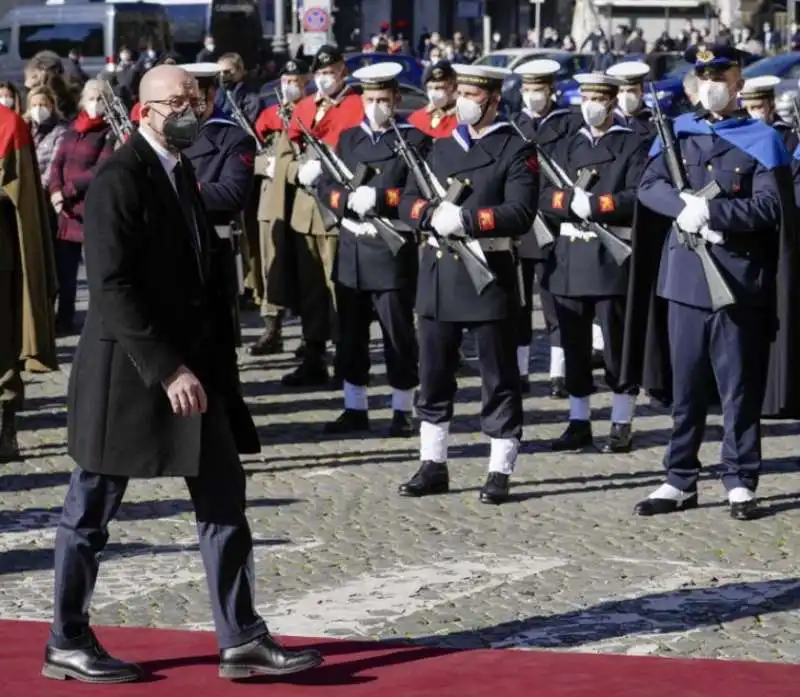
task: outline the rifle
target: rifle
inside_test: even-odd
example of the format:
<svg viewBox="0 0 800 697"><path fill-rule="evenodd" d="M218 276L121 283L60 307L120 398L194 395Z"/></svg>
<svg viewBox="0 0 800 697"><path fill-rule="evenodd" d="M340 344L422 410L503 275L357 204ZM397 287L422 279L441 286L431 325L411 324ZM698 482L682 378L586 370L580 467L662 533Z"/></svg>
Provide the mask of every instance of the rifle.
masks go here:
<svg viewBox="0 0 800 697"><path fill-rule="evenodd" d="M673 187L680 192L687 192L707 200L713 199L723 191L716 181L712 181L697 192L690 192L687 176L680 158L672 126L663 115L657 99L654 99L654 121L661 144L666 165ZM694 252L699 257L711 299L712 307L715 311L735 304L735 297L709 251L706 243L698 233L689 233L680 229L674 222L673 227L681 244ZM651 83L651 90L655 91Z"/></svg>
<svg viewBox="0 0 800 697"><path fill-rule="evenodd" d="M537 212L531 229L538 245L542 250L549 245L554 244L555 238L548 225L539 211ZM524 134L520 127L513 119L508 119L514 129L524 142L529 143L534 142Z"/></svg>
<svg viewBox="0 0 800 697"><path fill-rule="evenodd" d="M99 92L99 98L103 107L103 118L108 124L116 140L120 144L125 143L135 129L131 121L127 110L121 99L114 93L110 84L106 81Z"/></svg>
<svg viewBox="0 0 800 697"><path fill-rule="evenodd" d="M395 121L391 118L390 123L396 135L395 152L402 158L415 180L423 198L429 201L435 206L445 201L458 204L468 195L468 186L454 178L443 196L437 192L444 189L439 182L435 182L433 174L417 151L403 136ZM477 293L481 295L488 285L496 280L496 276L481 257L472 250L463 239L442 238L433 231L425 231L440 244L445 244L451 252L459 255L462 259L466 270Z"/></svg>
<svg viewBox="0 0 800 697"><path fill-rule="evenodd" d="M595 234L601 243L607 250L617 264L621 266L630 256L632 252L632 247L600 224L594 221L584 221L576 226L581 230ZM539 163L541 171L549 182L558 189L573 188L584 188L590 185L592 174L588 173L575 182L570 181L569 177L560 169L546 153L539 151Z"/></svg>
<svg viewBox="0 0 800 697"><path fill-rule="evenodd" d="M324 168L333 179L350 193L352 193L367 180L371 173L370 167L360 162L353 174L346 172L339 160L326 146L313 136L299 117L297 123L306 142L313 150ZM373 216L365 216L365 220L375 227L378 234L387 245L393 255L397 255L399 251L407 242L406 238L401 234L385 219Z"/></svg>

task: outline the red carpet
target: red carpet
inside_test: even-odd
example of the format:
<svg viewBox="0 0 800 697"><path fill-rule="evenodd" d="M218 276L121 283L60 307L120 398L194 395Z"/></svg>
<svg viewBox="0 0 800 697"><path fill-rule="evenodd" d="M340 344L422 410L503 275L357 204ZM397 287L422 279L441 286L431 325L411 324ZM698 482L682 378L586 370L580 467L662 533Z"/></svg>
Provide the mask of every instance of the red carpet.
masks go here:
<svg viewBox="0 0 800 697"><path fill-rule="evenodd" d="M258 695L269 697L665 697L798 697L800 693L800 666L747 662L646 658L605 655L506 650L445 651L416 647L322 639L286 639L287 645L316 645L327 658L321 668L288 680L261 679L235 684L216 678L216 649L213 635L207 633L135 628L98 628L97 633L110 653L139 663L155 676L148 683L102 686L46 680L39 675L48 628L43 623L0 621L0 697L50 697L91 695L121 697L218 697Z"/></svg>

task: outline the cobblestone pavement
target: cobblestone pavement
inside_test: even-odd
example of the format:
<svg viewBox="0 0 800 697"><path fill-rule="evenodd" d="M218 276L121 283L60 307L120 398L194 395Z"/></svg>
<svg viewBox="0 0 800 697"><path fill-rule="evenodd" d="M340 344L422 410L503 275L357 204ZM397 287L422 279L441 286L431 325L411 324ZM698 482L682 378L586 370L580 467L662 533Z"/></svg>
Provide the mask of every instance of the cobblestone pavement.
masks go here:
<svg viewBox="0 0 800 697"><path fill-rule="evenodd" d="M255 536L259 607L278 633L404 639L462 647L507 646L637 654L739 658L793 662L800 660L799 475L795 452L800 442L799 424L776 422L764 425L766 470L760 491L768 515L746 524L728 518L720 483L710 474L702 483L700 508L666 519L632 518L631 507L660 481L660 462L670 422L663 413L644 406L637 420L637 449L629 456L550 453L546 444L563 429L566 403L547 398L543 339L537 338L534 390L526 400L526 439L515 477L512 502L499 508L480 505L476 497L485 475L488 445L479 432L479 385L474 373L461 378L452 450L450 495L415 500L398 498L395 487L416 468L416 442L383 438L390 414L387 389L377 341L370 399L374 426L371 437L336 440L321 435L322 423L336 416L342 404L338 392L282 390L278 378L295 364L292 353L264 359L241 358L242 377L264 446L260 457L248 458L250 518ZM208 604L189 500L182 479L133 482L112 531L93 607L96 623L210 629ZM22 416L24 461L0 468L0 618L48 619L51 612L52 544L71 465L65 453L65 387L75 338L60 342L63 373L31 379L27 410ZM717 462L721 432L715 415L702 454L710 466ZM603 391L595 398L598 443L607 431L610 397ZM297 325L289 325L287 351L297 346ZM254 317L245 337L251 341L258 332Z"/></svg>

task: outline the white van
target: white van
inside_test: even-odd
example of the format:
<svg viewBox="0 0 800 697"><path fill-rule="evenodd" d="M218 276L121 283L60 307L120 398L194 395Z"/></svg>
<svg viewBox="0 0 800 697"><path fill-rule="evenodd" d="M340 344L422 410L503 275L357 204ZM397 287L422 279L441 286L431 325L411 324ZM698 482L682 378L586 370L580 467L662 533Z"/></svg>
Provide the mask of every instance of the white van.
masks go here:
<svg viewBox="0 0 800 697"><path fill-rule="evenodd" d="M45 50L53 51L65 59L72 47L80 50L83 57L83 70L92 78L113 63L120 48L126 46L136 53L143 49L150 40L158 52L173 49L168 17L161 5L141 2L131 3L125 2L112 4L88 2L15 7L0 20L0 81L11 81L22 85L25 64L36 54Z"/></svg>

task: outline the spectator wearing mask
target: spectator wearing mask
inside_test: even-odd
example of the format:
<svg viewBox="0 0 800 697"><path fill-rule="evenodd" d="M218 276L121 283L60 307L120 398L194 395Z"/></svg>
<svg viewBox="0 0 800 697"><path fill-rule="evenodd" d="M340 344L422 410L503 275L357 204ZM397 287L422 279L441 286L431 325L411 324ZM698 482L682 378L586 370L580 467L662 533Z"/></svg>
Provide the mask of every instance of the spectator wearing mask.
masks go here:
<svg viewBox="0 0 800 697"><path fill-rule="evenodd" d="M137 72L141 75L158 63L158 54L155 45L152 41L148 41L146 45L145 49L139 57L136 66Z"/></svg>
<svg viewBox="0 0 800 697"><path fill-rule="evenodd" d="M24 118L29 123L33 139L42 187L45 191L49 190L52 162L67 129L67 123L57 106L55 95L48 86L39 86L30 91L27 98L27 110Z"/></svg>
<svg viewBox="0 0 800 697"><path fill-rule="evenodd" d="M73 332L78 269L80 263L83 238L83 227L84 201L89 186L102 162L113 153L115 144L110 128L104 119L99 95L105 84L98 80L89 80L82 91L79 115L65 133L52 162L49 190L51 202L58 216L58 226L56 244L56 268L59 288L56 327L57 333L66 334Z"/></svg>
<svg viewBox="0 0 800 697"><path fill-rule="evenodd" d="M88 75L84 72L81 65L82 61L82 56L79 48L73 47L68 54L68 58L64 67L64 76L70 81L82 87L89 79Z"/></svg>
<svg viewBox="0 0 800 697"><path fill-rule="evenodd" d="M19 115L22 113L21 97L19 91L13 83L9 82L0 82L0 105L1 105L13 111Z"/></svg>
<svg viewBox="0 0 800 697"><path fill-rule="evenodd" d="M654 45L654 52L658 53L675 51L677 45L675 40L670 37L668 32L665 29L656 41Z"/></svg>
<svg viewBox="0 0 800 697"><path fill-rule="evenodd" d="M604 72L610 68L615 62L615 57L610 53L608 43L604 38L598 42L597 49L592 61L592 72Z"/></svg>
<svg viewBox="0 0 800 697"><path fill-rule="evenodd" d="M585 38L580 48L581 52L585 51L588 46L589 52L594 53L598 52L601 41L606 41L606 45L608 43L606 39L605 33L601 26L598 24L592 33Z"/></svg>
<svg viewBox="0 0 800 697"><path fill-rule="evenodd" d="M501 34L499 32L495 32L492 36L491 41L491 50L500 50L506 47L505 46L502 40Z"/></svg>
<svg viewBox="0 0 800 697"><path fill-rule="evenodd" d="M246 75L243 61L240 55L236 53L225 53L217 61L220 71L222 83L225 89L217 90L216 104L226 115L231 116L232 110L228 96L230 97L253 125L261 110L259 91L245 82Z"/></svg>
<svg viewBox="0 0 800 697"><path fill-rule="evenodd" d="M622 55L625 53L628 40L628 28L623 25L618 25L617 30L611 38L611 50L616 55Z"/></svg>
<svg viewBox="0 0 800 697"><path fill-rule="evenodd" d="M204 38L204 46L196 57L196 63L217 62L219 57L215 41L213 36L209 35Z"/></svg>
<svg viewBox="0 0 800 697"><path fill-rule="evenodd" d="M112 79L112 88L115 94L129 107L135 102L138 96L138 85L141 78L141 75L134 62L132 53L130 49L126 47L122 47L119 54L119 61Z"/></svg>
<svg viewBox="0 0 800 697"><path fill-rule="evenodd" d="M627 44L626 48L628 54L645 54L647 51L646 43L643 37L643 32L641 28L637 28L633 30L632 35Z"/></svg>
<svg viewBox="0 0 800 697"><path fill-rule="evenodd" d="M570 34L564 37L562 44L562 50L570 52L576 52L576 42Z"/></svg>
<svg viewBox="0 0 800 697"><path fill-rule="evenodd" d="M444 60L443 49L439 45L435 45L431 50L429 54L428 64L432 66Z"/></svg>
<svg viewBox="0 0 800 697"><path fill-rule="evenodd" d="M475 41L469 40L466 45L466 49L463 58L465 63L469 64L473 63L481 57L481 52Z"/></svg>
<svg viewBox="0 0 800 697"><path fill-rule="evenodd" d="M558 32L552 27L545 27L542 37L542 48L558 48L560 43Z"/></svg>
<svg viewBox="0 0 800 697"><path fill-rule="evenodd" d="M771 24L768 22L764 22L762 28L762 33L760 39L765 53L773 54L779 51L782 44L780 34L772 30Z"/></svg>

